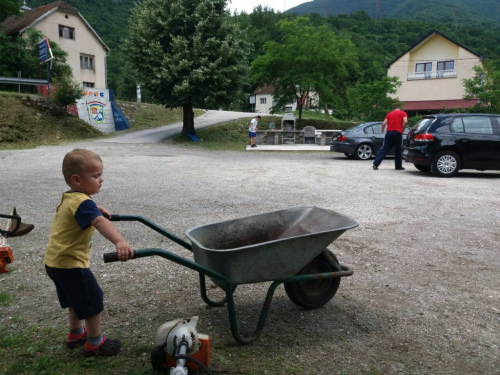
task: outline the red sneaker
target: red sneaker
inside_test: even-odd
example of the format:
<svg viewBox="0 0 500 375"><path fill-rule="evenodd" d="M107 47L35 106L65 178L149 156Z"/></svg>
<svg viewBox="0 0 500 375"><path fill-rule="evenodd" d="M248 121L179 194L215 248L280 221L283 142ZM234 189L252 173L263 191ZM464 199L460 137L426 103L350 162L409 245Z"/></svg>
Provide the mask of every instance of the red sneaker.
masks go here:
<svg viewBox="0 0 500 375"><path fill-rule="evenodd" d="M119 353L122 345L120 340L107 339L106 337L103 337L103 341L97 346L93 346L86 340L84 347L84 351L86 356L110 356L115 355Z"/></svg>
<svg viewBox="0 0 500 375"><path fill-rule="evenodd" d="M68 348L75 348L85 344L87 337L87 331L85 327L84 328L84 332L81 334L75 334L69 333L67 336L66 344Z"/></svg>

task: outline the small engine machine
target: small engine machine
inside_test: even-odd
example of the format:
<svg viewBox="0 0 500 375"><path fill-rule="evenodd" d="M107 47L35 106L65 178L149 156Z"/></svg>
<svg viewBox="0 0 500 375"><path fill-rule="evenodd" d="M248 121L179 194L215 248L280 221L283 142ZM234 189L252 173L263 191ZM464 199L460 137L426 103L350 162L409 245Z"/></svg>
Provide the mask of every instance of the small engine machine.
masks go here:
<svg viewBox="0 0 500 375"><path fill-rule="evenodd" d="M6 273L10 271L6 268L6 266L14 261L14 258L13 253L11 248L7 245L6 240L3 236L0 235L0 273Z"/></svg>
<svg viewBox="0 0 500 375"><path fill-rule="evenodd" d="M156 345L151 354L151 360L154 371L167 373L170 368L169 375L188 375L188 369L195 370L203 369L206 374L210 374L207 368L209 364L210 344L210 340L208 336L197 332L196 328L199 318L197 315L189 319L178 319L165 323L158 328L156 335Z"/></svg>
<svg viewBox="0 0 500 375"><path fill-rule="evenodd" d="M8 219L7 226L6 230L0 230L0 273L8 273L9 271L6 266L14 261L13 252L11 248L7 243L6 239L10 236L14 234L20 228L21 224L21 218L17 215L15 206L12 211L11 215L6 215L0 214L0 218Z"/></svg>

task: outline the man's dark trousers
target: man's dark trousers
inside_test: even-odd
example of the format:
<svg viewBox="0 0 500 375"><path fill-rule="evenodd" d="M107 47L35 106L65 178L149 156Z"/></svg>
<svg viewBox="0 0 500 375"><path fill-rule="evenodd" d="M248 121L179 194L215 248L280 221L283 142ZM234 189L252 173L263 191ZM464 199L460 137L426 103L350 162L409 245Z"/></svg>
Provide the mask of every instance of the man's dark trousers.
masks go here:
<svg viewBox="0 0 500 375"><path fill-rule="evenodd" d="M402 133L395 131L390 131L386 133L386 134L382 148L378 152L376 156L375 160L373 164L374 166L378 167L389 152L394 146L395 154L395 168L398 169L402 168Z"/></svg>

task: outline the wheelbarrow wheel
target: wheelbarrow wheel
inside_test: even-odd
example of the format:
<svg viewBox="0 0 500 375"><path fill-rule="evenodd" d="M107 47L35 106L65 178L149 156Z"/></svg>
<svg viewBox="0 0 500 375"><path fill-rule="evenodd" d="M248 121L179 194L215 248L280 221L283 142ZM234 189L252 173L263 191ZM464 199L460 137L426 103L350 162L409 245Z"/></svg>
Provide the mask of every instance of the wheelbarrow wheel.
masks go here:
<svg viewBox="0 0 500 375"><path fill-rule="evenodd" d="M291 283L284 284L285 290L288 296L293 303L301 307L308 309L314 309L322 306L331 300L336 293L340 284L341 278L329 278L331 279L314 280ZM323 254L320 254L304 267L297 275L334 272L339 270L334 268L332 264L327 260ZM336 260L335 256L330 250L326 249L329 255Z"/></svg>

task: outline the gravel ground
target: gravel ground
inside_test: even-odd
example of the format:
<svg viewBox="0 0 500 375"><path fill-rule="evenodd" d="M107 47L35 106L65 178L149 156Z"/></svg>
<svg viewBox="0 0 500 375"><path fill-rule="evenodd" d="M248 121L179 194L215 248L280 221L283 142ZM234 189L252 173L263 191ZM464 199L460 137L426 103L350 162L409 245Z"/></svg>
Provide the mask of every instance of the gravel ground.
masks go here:
<svg viewBox="0 0 500 375"><path fill-rule="evenodd" d="M98 234L93 241L92 268L104 289L106 305L103 321L104 331L118 337L142 340L146 346L153 342L156 329L164 322L181 317L200 316L198 330L211 336L214 373L232 373L259 374L500 374L500 270L499 243L500 205L499 172L463 172L453 179L438 179L406 165L406 171L395 171L393 161L387 159L378 171L372 171L369 162L355 161L334 153L208 152L165 143L148 145L88 142L61 146L0 152L2 175L0 212L8 213L14 204L26 222L35 224L35 230L27 236L9 239L15 255L11 273L0 276L0 289L14 295L13 303L1 313L0 325L12 330L31 325L66 328L66 314L60 309L51 283L44 273L42 259L54 212L65 186L60 170L63 154L77 146L92 149L103 157L105 168L103 189L94 199L114 213L142 215L182 237L189 227L299 205L315 205L348 215L359 222L359 228L348 231L329 247L342 263L354 268L354 276L343 279L335 299L320 309L308 311L291 304L281 286L276 292L264 330L259 340L250 346L236 346L230 332L226 308L207 308L199 296L198 276L186 268L159 258L146 258L121 264L103 264L102 253L113 251L113 247ZM235 296L242 330L253 330L267 289L267 283L240 286ZM116 223L133 248L162 247L191 259L191 253L138 223ZM8 320L13 314L20 318L15 325ZM138 365L150 366L146 355Z"/></svg>

